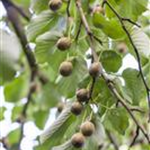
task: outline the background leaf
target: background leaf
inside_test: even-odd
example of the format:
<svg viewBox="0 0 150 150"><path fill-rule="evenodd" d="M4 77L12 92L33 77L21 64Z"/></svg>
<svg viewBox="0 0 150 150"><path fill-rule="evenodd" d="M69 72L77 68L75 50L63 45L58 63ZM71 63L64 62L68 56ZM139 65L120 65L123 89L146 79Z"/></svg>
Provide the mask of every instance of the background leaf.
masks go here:
<svg viewBox="0 0 150 150"><path fill-rule="evenodd" d="M111 109L107 112L105 117L104 120L103 125L104 123L105 128L111 131L114 130L119 133L124 135L126 130L129 125L127 113L125 109L123 108L114 108L116 109Z"/></svg>

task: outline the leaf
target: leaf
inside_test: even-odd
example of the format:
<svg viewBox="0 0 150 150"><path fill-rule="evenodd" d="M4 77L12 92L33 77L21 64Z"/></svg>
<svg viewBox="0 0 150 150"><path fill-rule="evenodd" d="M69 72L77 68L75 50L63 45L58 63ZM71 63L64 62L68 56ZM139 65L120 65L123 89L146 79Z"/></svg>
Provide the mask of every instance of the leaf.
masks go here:
<svg viewBox="0 0 150 150"><path fill-rule="evenodd" d="M60 51L56 51L56 43L58 39L58 38L62 36L62 34L56 31L50 31L52 32L47 32L44 34L38 37L36 41L37 44L35 53L39 63L51 62L51 59L54 58L55 54L56 55L58 56ZM61 52L62 56L64 55Z"/></svg>
<svg viewBox="0 0 150 150"><path fill-rule="evenodd" d="M46 147L48 148L52 148L52 146L57 146L55 145L60 144L61 141L65 132L67 129L71 124L74 120L75 119L73 115L71 114L70 109L71 107L69 103L69 106L67 106L53 124L45 131L44 132L41 136L40 134L39 141L44 144L39 147L44 147L42 146L47 145Z"/></svg>
<svg viewBox="0 0 150 150"><path fill-rule="evenodd" d="M94 26L95 26L100 29L108 36L113 39L124 38L125 36L124 32L121 26L118 21L119 20L114 19L108 20L100 13L94 13L93 18L93 22Z"/></svg>
<svg viewBox="0 0 150 150"><path fill-rule="evenodd" d="M102 52L100 60L104 68L107 72L117 72L122 65L122 59L120 55L114 51L110 50L108 50L103 52Z"/></svg>
<svg viewBox="0 0 150 150"><path fill-rule="evenodd" d="M49 115L49 111L38 109L35 111L34 110L33 118L34 116L34 121L37 127L41 129L44 128L44 127Z"/></svg>
<svg viewBox="0 0 150 150"><path fill-rule="evenodd" d="M17 69L16 68L18 59L19 59L21 47L19 42L15 34L13 33L8 33L7 31L0 29L0 35L2 35L0 39L0 69L1 67L0 72L0 84L4 84L6 81L10 81L14 76Z"/></svg>
<svg viewBox="0 0 150 150"><path fill-rule="evenodd" d="M135 21L139 18L137 17L143 13L143 12L147 10L147 8L148 0L138 0L134 1L130 0L123 1L125 0L109 0L109 2L112 6L117 12L119 15L125 18L130 18L130 19ZM106 11L107 17L111 18L115 16L115 15L112 11L107 5L106 7Z"/></svg>
<svg viewBox="0 0 150 150"><path fill-rule="evenodd" d="M39 92L35 94L33 98L35 103L39 106L42 108L40 109L46 109L46 110L52 107L56 106L56 104L60 101L61 97L61 95L58 91L58 90L57 86L53 83L52 83L48 82L50 83L45 84Z"/></svg>
<svg viewBox="0 0 150 150"><path fill-rule="evenodd" d="M135 27L133 27L130 32L132 40L133 40L133 42L135 45L139 53L143 55L148 58L150 57L150 40L148 36L139 28Z"/></svg>
<svg viewBox="0 0 150 150"><path fill-rule="evenodd" d="M149 86L150 84L150 58L149 60L143 67L143 72L146 78L146 81Z"/></svg>
<svg viewBox="0 0 150 150"><path fill-rule="evenodd" d="M32 19L30 24L28 25L27 30L27 36L29 40L34 42L36 38L40 35L45 33L46 32L50 30L57 30L58 32L63 30L62 26L65 26L66 25L66 21L65 18L56 13L54 13L50 11L45 11L43 12L37 16L33 18Z"/></svg>
<svg viewBox="0 0 150 150"><path fill-rule="evenodd" d="M25 75L20 75L20 76L16 78L10 83L6 85L4 89L4 93L6 101L12 102L16 102L22 98L25 97L28 91L29 83L29 82L26 78L28 77Z"/></svg>
<svg viewBox="0 0 150 150"><path fill-rule="evenodd" d="M0 107L0 121L4 119L4 113L6 109L5 107Z"/></svg>
<svg viewBox="0 0 150 150"><path fill-rule="evenodd" d="M13 109L12 108L12 113L11 117L12 121L17 121L15 120L19 118L21 113L22 113L23 107L23 105L17 105L17 103Z"/></svg>
<svg viewBox="0 0 150 150"><path fill-rule="evenodd" d="M31 9L33 9L36 13L40 13L42 11L46 9L49 9L48 4L49 0L41 0L43 1L39 0L32 0L31 3Z"/></svg>
<svg viewBox="0 0 150 150"><path fill-rule="evenodd" d="M95 102L97 102L99 105L99 112L101 116L107 111L105 110L109 110L109 109L116 101L115 97L112 96L112 94L109 89L104 80L100 79L97 79L96 83L95 84L93 94L92 96Z"/></svg>
<svg viewBox="0 0 150 150"><path fill-rule="evenodd" d="M18 4L23 6L24 8L24 6L29 7L30 1L31 0L25 0L27 1L21 0L14 0L15 3L19 3Z"/></svg>
<svg viewBox="0 0 150 150"><path fill-rule="evenodd" d="M108 110L105 116L103 123L106 129L111 131L114 130L123 135L125 134L125 132L129 125L127 113L125 109L123 108L114 108L116 109L112 109Z"/></svg>
<svg viewBox="0 0 150 150"><path fill-rule="evenodd" d="M52 148L52 150L65 150L72 149L72 147L71 140L69 140L67 141L61 145L57 146Z"/></svg>
<svg viewBox="0 0 150 150"><path fill-rule="evenodd" d="M18 143L20 135L21 130L19 129L21 128L17 128L16 130L10 132L7 137L8 137L9 144L13 145L17 143Z"/></svg>
<svg viewBox="0 0 150 150"><path fill-rule="evenodd" d="M134 69L129 68L125 70L124 71L122 75L122 77L123 77L125 81L124 92L130 97L130 101L132 101L134 105L139 105L140 101L143 101L141 100L145 99L146 95L146 93L141 77L139 74L139 71L138 71Z"/></svg>

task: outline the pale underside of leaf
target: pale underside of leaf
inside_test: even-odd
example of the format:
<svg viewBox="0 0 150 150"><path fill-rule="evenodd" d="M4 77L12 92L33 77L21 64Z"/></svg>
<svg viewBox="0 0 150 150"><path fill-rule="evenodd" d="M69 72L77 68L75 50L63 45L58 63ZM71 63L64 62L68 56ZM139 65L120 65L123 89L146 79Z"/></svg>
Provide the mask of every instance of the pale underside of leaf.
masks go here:
<svg viewBox="0 0 150 150"><path fill-rule="evenodd" d="M131 33L131 37L133 41L133 42L138 50L138 52L142 54L147 57L150 57L150 40L148 36L142 31L142 29L135 27L134 26L131 30L130 35Z"/></svg>
<svg viewBox="0 0 150 150"><path fill-rule="evenodd" d="M63 111L54 123L41 135L40 136L40 142L43 143L53 135L65 122L69 117L71 114L70 108L71 110L71 104L69 103L67 107L66 105L66 109L63 110Z"/></svg>

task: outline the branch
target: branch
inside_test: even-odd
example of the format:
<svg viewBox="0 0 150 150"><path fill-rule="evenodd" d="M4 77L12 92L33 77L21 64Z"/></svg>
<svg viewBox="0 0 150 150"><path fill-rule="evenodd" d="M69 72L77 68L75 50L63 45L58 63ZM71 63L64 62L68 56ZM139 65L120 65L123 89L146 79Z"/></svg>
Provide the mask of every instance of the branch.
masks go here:
<svg viewBox="0 0 150 150"><path fill-rule="evenodd" d="M94 61L98 61L98 58L96 53L95 48L93 44L93 33L92 33L87 21L85 16L81 5L81 1L79 0L77 0L76 3L78 9L80 14L81 18L83 24L87 34L89 38L89 42L93 57Z"/></svg>
<svg viewBox="0 0 150 150"><path fill-rule="evenodd" d="M139 134L139 127L137 127L135 136L134 137L130 145L131 148L135 143L137 138L138 138Z"/></svg>
<svg viewBox="0 0 150 150"><path fill-rule="evenodd" d="M28 41L24 32L23 26L22 25L20 21L18 16L18 12L20 12L18 8L9 0L2 0L2 2L7 12L8 18L12 24L13 27L20 41L24 52L28 62L30 69L31 72L30 83L33 83L35 80L36 76L38 77L41 82L41 83L45 84L48 80L47 79L44 75L39 72L38 67L36 63L36 60L32 51L30 47L29 46ZM20 146L23 136L23 132L24 126L27 116L27 112L29 105L30 104L32 100L31 97L35 90L32 89L32 87L30 87L29 90L27 97L27 101L23 108L21 115L19 119L17 119L18 121L21 125L21 131L18 145L18 149L20 150Z"/></svg>
<svg viewBox="0 0 150 150"><path fill-rule="evenodd" d="M82 25L82 21L80 21L79 27L76 37L75 36L75 41L77 41L80 34Z"/></svg>
<svg viewBox="0 0 150 150"><path fill-rule="evenodd" d="M139 129L140 131L141 129L141 131L147 140L149 144L150 142L149 136L143 128L139 123L134 115L130 109L126 104L124 101L125 101L117 91L114 86L111 82L106 82L109 88L112 93L122 105L127 111L130 116L136 125ZM103 79L106 81L108 81L108 79L106 75L102 75Z"/></svg>
<svg viewBox="0 0 150 150"><path fill-rule="evenodd" d="M124 18L120 16L117 12L111 5L107 0L104 0L102 5L104 8L104 4L107 4L108 8L109 7L119 20L123 29L125 32L133 48L137 58L139 71L143 82L147 93L147 96L149 108L149 122L150 120L150 89L147 83L146 82L145 77L144 79L144 75L142 69L140 56L138 52L138 50L134 44L134 43L129 32L125 26L124 23L124 21L127 21L133 24L138 26L139 28L139 25L138 25L129 19Z"/></svg>
<svg viewBox="0 0 150 150"><path fill-rule="evenodd" d="M5 138L0 139L0 141L3 145L3 147L7 150L9 150L10 146L8 142L8 140L5 136Z"/></svg>
<svg viewBox="0 0 150 150"><path fill-rule="evenodd" d="M7 12L8 17L13 26L14 29L22 45L23 49L24 52L28 61L30 67L32 71L37 70L37 67L35 58L33 53L30 47L29 47L27 39L24 33L23 27L20 21L19 22L18 12L11 1L9 0L1 0Z"/></svg>
<svg viewBox="0 0 150 150"><path fill-rule="evenodd" d="M130 109L124 102L124 100L119 94L116 90L114 86L111 82L109 78L106 76L104 72L101 73L101 74L103 78L107 84L110 90L117 99L127 111L132 119L136 125L141 131L147 140L149 144L150 142L150 140L148 135L143 128L138 122L136 118ZM82 22L85 28L86 32L89 37L89 41L92 52L92 53L94 60L95 61L99 61L98 58L97 54L95 50L95 48L93 42L93 35L87 21L82 8L81 5L81 4L80 0L77 0L76 3L77 6L82 20ZM117 13L116 15L118 15L120 19L120 17Z"/></svg>

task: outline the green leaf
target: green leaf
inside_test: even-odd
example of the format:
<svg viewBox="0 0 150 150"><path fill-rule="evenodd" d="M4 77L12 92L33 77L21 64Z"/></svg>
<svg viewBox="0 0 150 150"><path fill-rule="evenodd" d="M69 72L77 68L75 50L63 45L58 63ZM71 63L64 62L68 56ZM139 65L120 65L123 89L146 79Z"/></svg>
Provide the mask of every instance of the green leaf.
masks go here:
<svg viewBox="0 0 150 150"><path fill-rule="evenodd" d="M30 0L14 0L15 4L18 4L16 5L21 6L22 10L24 8L27 12L26 8L27 10L30 4ZM22 9L22 7L23 7L23 8Z"/></svg>
<svg viewBox="0 0 150 150"><path fill-rule="evenodd" d="M20 76L16 78L10 83L6 85L4 89L4 93L6 101L12 102L16 102L22 98L26 96L27 92L28 92L29 80L27 80L27 76L25 75L20 75Z"/></svg>
<svg viewBox="0 0 150 150"><path fill-rule="evenodd" d="M48 84L44 85L40 92L36 93L33 97L34 100L37 105L41 107L41 109L46 109L46 110L52 107L56 106L56 104L60 101L61 97L61 95L58 91L58 90L57 86L53 83L49 83L51 82L47 83Z"/></svg>
<svg viewBox="0 0 150 150"><path fill-rule="evenodd" d="M6 109L5 107L0 107L0 121L4 119L4 113Z"/></svg>
<svg viewBox="0 0 150 150"><path fill-rule="evenodd" d="M17 120L20 116L20 114L21 114L23 109L23 105L18 105L16 104L12 111L12 113L11 117L12 121L16 121L16 118Z"/></svg>
<svg viewBox="0 0 150 150"><path fill-rule="evenodd" d="M37 127L41 129L44 128L44 127L49 115L49 111L38 109L35 111L34 110L33 118L34 116L34 121Z"/></svg>
<svg viewBox="0 0 150 150"><path fill-rule="evenodd" d="M10 132L7 137L8 137L8 140L11 145L15 145L14 144L18 143L20 135L21 130L22 129L18 128L17 129Z"/></svg>
<svg viewBox="0 0 150 150"><path fill-rule="evenodd" d="M93 23L95 27L96 25L96 27L101 29L105 34L111 38L116 39L120 38L124 38L125 36L124 32L118 20L114 19L108 20L100 13L94 13L93 18Z"/></svg>
<svg viewBox="0 0 150 150"><path fill-rule="evenodd" d="M143 67L143 72L146 78L146 81L149 86L150 84L150 58L149 60Z"/></svg>
<svg viewBox="0 0 150 150"><path fill-rule="evenodd" d="M70 103L63 111L51 126L45 131L44 132L39 138L40 142L44 144L40 146L39 146L37 150L41 150L41 148L46 146L47 149L52 148L52 147L57 145L60 144L63 137L65 133L68 128L72 123L75 119L75 117L71 114L70 109L71 108Z"/></svg>
<svg viewBox="0 0 150 150"><path fill-rule="evenodd" d="M71 145L71 140L69 140L64 143L58 146L52 148L52 150L69 150L73 148L72 143Z"/></svg>
<svg viewBox="0 0 150 150"><path fill-rule="evenodd" d="M126 94L130 97L130 101L132 101L134 105L139 105L140 101L143 101L141 100L145 99L146 95L145 87L144 87L140 74L139 76L139 71L138 71L134 69L129 68L125 70L124 71L122 75L122 77L123 77L125 81L124 92L126 92Z"/></svg>
<svg viewBox="0 0 150 150"><path fill-rule="evenodd" d="M15 34L13 33L11 33L11 34L4 30L0 29L0 35L2 35L0 39L0 85L5 83L6 81L10 81L14 76L17 69L17 64L20 54L21 47L19 42Z"/></svg>
<svg viewBox="0 0 150 150"><path fill-rule="evenodd" d="M135 21L137 20L139 15L141 15L145 10L146 12L147 8L148 0L138 0L134 1L130 0L123 1L125 0L109 0L109 1L112 6L118 13L120 15L125 18L130 18L130 19ZM109 6L106 6L106 13L109 18L111 18L115 16L111 9L107 7Z"/></svg>
<svg viewBox="0 0 150 150"><path fill-rule="evenodd" d="M125 109L123 108L114 108L116 109L112 109L108 110L105 116L103 123L106 129L111 131L114 130L123 135L125 134L125 132L129 125L127 113Z"/></svg>
<svg viewBox="0 0 150 150"><path fill-rule="evenodd" d="M52 30L57 30L58 32L63 30L65 28L61 27L66 25L66 19L60 15L56 13L54 13L50 11L45 11L43 12L37 16L32 19L30 24L28 25L27 30L27 36L29 40L34 42L37 37L42 34L43 34L51 29Z"/></svg>
<svg viewBox="0 0 150 150"><path fill-rule="evenodd" d="M92 96L95 102L96 101L99 105L99 112L101 116L105 113L108 108L109 111L109 109L116 101L116 100L112 95L112 94L109 89L107 85L104 80L100 79L97 79L97 80L94 87L93 96Z"/></svg>
<svg viewBox="0 0 150 150"><path fill-rule="evenodd" d="M107 72L117 72L122 65L122 59L120 55L114 51L112 50L109 50L102 52L100 59L101 62L104 68Z"/></svg>
<svg viewBox="0 0 150 150"><path fill-rule="evenodd" d="M49 9L49 8L48 4L49 0L41 0L43 1L39 0L32 0L31 3L31 9L32 9L37 13L39 13L44 10Z"/></svg>

